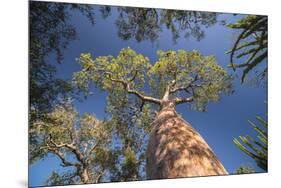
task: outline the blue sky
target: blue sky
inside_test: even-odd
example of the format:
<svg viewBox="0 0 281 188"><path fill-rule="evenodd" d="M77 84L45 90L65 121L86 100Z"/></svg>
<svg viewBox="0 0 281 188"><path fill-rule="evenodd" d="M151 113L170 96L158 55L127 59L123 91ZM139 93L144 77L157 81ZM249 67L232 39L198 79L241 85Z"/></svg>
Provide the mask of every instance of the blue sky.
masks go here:
<svg viewBox="0 0 281 188"><path fill-rule="evenodd" d="M191 37L187 39L183 37L178 38L177 43L173 43L171 32L164 27L158 40L153 43L146 41L138 42L134 39L124 41L118 37L115 25L115 21L117 14L114 8L111 16L103 20L98 12L95 14L96 18L96 25L91 25L87 19L78 12L74 12L71 22L76 28L79 40L73 41L64 52L64 60L60 65L56 64L59 78L71 79L73 72L80 70L80 66L75 59L79 57L81 53L91 52L95 57L103 55L117 55L121 49L129 46L136 51L145 55L153 62L157 59L156 54L156 50L176 50L180 49L191 50L195 49L199 51L204 55L215 55L218 63L226 69L230 74L234 74L232 69L226 67L229 63L229 55L224 53L231 48L234 42L236 32L218 23L205 30L205 37L199 42ZM254 167L257 171L261 171L252 159L239 150L233 143L233 138L242 135L255 135L250 125L246 120L255 120L255 116L259 115L266 118L267 110L267 89L263 87L258 87L240 84L240 78L239 76L234 79L234 94L227 96L223 96L219 102L209 104L206 112L192 111L184 104L177 107L177 111L198 131L207 142L230 174L241 165L248 165ZM47 178L53 170L58 170L63 171L59 160L55 157L50 155L43 160L39 161L30 167L29 182L29 186L36 186L41 185ZM95 89L94 94L82 102L75 101L75 106L79 113L87 112L94 113L98 118L102 119L105 117L106 93L100 91ZM228 22L233 22L238 18L230 14L223 14L219 16L219 20L224 19ZM53 57L48 58L53 61Z"/></svg>

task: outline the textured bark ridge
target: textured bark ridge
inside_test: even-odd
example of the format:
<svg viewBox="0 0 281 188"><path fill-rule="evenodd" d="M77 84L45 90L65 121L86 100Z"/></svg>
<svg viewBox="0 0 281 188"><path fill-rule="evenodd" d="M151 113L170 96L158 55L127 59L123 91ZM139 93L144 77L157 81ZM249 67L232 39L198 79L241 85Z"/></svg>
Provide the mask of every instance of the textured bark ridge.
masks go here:
<svg viewBox="0 0 281 188"><path fill-rule="evenodd" d="M201 176L222 175L226 175L227 172L203 138L192 128L190 124L183 120L176 112L172 105L167 105L169 106L163 107L152 124L153 127L151 132L147 150L147 178L150 179L172 178L185 177Z"/></svg>

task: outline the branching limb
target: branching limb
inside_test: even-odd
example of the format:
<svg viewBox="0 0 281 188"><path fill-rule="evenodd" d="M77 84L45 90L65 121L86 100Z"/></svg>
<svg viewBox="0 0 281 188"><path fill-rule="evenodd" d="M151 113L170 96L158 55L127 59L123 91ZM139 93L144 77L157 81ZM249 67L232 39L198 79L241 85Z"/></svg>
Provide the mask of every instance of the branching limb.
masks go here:
<svg viewBox="0 0 281 188"><path fill-rule="evenodd" d="M142 94L138 91L130 88L130 86L129 82L125 81L121 79L118 79L112 78L112 73L110 72L105 72L104 74L108 75L110 80L114 82L121 83L126 91L130 94L133 94L138 97L142 100L146 102L152 102L152 103L160 105L160 100L156 98L148 96L146 96Z"/></svg>
<svg viewBox="0 0 281 188"><path fill-rule="evenodd" d="M64 147L72 151L75 156L76 156L77 160L81 162L84 166L85 164L86 166L83 154L72 144L58 144L53 141L55 140L53 140L51 135L50 134L49 140L52 145L56 148L62 148Z"/></svg>
<svg viewBox="0 0 281 188"><path fill-rule="evenodd" d="M48 143L46 149L47 149L52 152L57 156L59 157L62 163L63 168L64 167L73 166L77 167L81 165L78 163L74 163L66 160L66 159L63 153L59 151L59 148L54 148L56 147L50 146Z"/></svg>
<svg viewBox="0 0 281 188"><path fill-rule="evenodd" d="M183 91L183 90L187 92L188 93L189 93L188 90L188 88L192 87L194 82L196 82L199 78L197 74L194 78L189 84L185 86L177 87L170 89L170 94L175 93L178 91Z"/></svg>
<svg viewBox="0 0 281 188"><path fill-rule="evenodd" d="M147 96L144 95L135 90L128 88L127 87L127 92L131 94L133 94L140 98L142 100L146 102L149 102L160 105L160 100L156 98Z"/></svg>

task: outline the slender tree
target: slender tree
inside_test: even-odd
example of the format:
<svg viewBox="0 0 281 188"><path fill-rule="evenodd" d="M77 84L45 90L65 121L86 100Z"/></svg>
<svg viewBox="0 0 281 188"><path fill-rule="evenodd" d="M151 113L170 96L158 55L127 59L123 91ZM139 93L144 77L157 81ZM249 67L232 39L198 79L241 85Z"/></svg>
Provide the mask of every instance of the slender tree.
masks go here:
<svg viewBox="0 0 281 188"><path fill-rule="evenodd" d="M57 172L53 172L47 181L46 180L47 185L63 185L71 183L97 183L104 180L103 178L109 171L114 169L115 161L117 159L114 150L110 150L111 136L110 127L107 122L102 122L91 115L86 113L79 117L77 112L68 104L62 104L64 105L59 105L51 112L47 114L44 121L36 121L35 126L31 127L29 132L37 135L37 140L36 144L30 144L30 160L31 164L41 159L44 159L49 154L53 154L60 160L61 166L65 168L64 172L61 174Z"/></svg>
<svg viewBox="0 0 281 188"><path fill-rule="evenodd" d="M183 50L173 51L158 51L158 61L152 65L149 61L149 59L129 48L120 51L117 57L110 56L101 56L94 59L91 54L87 53L81 54L79 61L82 67L82 70L74 74L74 81L79 89L89 92L89 84L92 82L98 87L112 94L125 93L136 98L146 104L150 104L158 111L153 122L151 124L151 130L146 153L146 166L148 179L200 176L227 174L227 172L203 138L193 129L189 123L182 119L175 109L176 105L185 103L189 104L192 108L204 111L207 103L213 101L218 101L221 95L231 90L231 79L227 74L225 70L216 63L215 57L211 56L203 56L196 51L187 52Z"/></svg>

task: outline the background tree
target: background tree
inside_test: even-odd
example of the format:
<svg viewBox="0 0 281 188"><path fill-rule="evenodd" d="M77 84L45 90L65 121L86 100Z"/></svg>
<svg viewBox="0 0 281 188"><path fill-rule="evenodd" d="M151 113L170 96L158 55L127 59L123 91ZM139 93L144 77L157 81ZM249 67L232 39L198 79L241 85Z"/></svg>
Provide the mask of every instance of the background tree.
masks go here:
<svg viewBox="0 0 281 188"><path fill-rule="evenodd" d="M148 104L142 104L142 102L136 98L132 96L128 96L126 92L122 91L110 93L107 99L107 111L111 116L111 120L114 125L112 128L115 142L119 143L119 147L116 147L115 150L118 150L118 162L117 166L116 171L112 176L112 181L124 181L141 180L145 179L145 152L148 138L148 134L150 131L150 123L154 116L154 114Z"/></svg>
<svg viewBox="0 0 281 188"><path fill-rule="evenodd" d="M111 143L111 137L110 122L103 122L97 119L92 115L86 113L80 116L78 114L69 103L67 103L55 107L53 111L47 114L44 121L39 120L35 123L36 125L29 130L29 132L37 135L37 144L30 145L30 160L31 164L37 161L45 158L49 153L54 155L61 161L61 166L65 168L64 172L62 174L54 171L46 182L49 185L59 185L85 183L96 183L107 180L102 178L113 170L114 170L117 157L115 151L110 149Z"/></svg>
<svg viewBox="0 0 281 188"><path fill-rule="evenodd" d="M255 171L252 167L244 165L235 170L234 174L246 174L255 173Z"/></svg>
<svg viewBox="0 0 281 188"><path fill-rule="evenodd" d="M159 36L161 29L159 23L159 16L156 9L144 8L122 7L117 8L119 12L119 16L116 20L116 25L118 29L118 36L124 40L127 40L134 37L138 42L145 40L155 41Z"/></svg>
<svg viewBox="0 0 281 188"><path fill-rule="evenodd" d="M93 8L88 5L84 5L46 2L30 1L29 22L30 20L29 35L30 40L29 47L29 63L30 67L29 71L30 107L30 122L34 121L43 117L45 112L49 112L56 103L58 98L63 96L67 96L71 90L71 84L64 80L56 78L55 74L56 74L55 62L50 62L48 56L54 52L57 62L61 62L63 58L63 50L66 48L70 41L77 39L77 34L74 26L70 22L71 12L75 10L83 14L89 19L92 24L94 24L94 17Z"/></svg>
<svg viewBox="0 0 281 188"><path fill-rule="evenodd" d="M195 11L175 10L166 10L164 9L160 11L161 17L161 24L165 24L166 27L171 31L173 36L173 40L175 41L180 37L180 33L184 31L184 35L186 38L191 36L193 37L198 41L199 41L204 38L205 35L204 28L207 28L217 23L217 19L218 13L206 12Z"/></svg>
<svg viewBox="0 0 281 188"><path fill-rule="evenodd" d="M196 176L227 174L226 170L218 160L208 145L196 131L176 113L175 106L179 104L186 103L190 104L195 109L204 110L208 102L219 100L221 94L231 90L230 78L224 69L217 64L214 56L203 56L196 51L187 52L183 50L173 51L158 51L158 61L152 65L149 61L149 59L129 48L120 51L117 57L110 56L101 56L94 59L91 54L81 54L79 61L82 67L81 71L74 74L74 82L80 90L89 91L89 84L92 82L97 86L111 94L118 94L122 92L134 97L146 104L152 105L158 112L151 126L150 137L146 154L147 162L146 166L147 170L148 179Z"/></svg>
<svg viewBox="0 0 281 188"><path fill-rule="evenodd" d="M268 20L266 16L249 15L239 20L233 24L228 24L228 27L239 30L239 34L231 50L226 53L230 53L230 67L235 71L237 67L243 69L243 73L241 78L241 82L243 83L248 73L254 68L258 65L263 62L265 63L267 59L268 37ZM267 73L267 64L264 67L257 76L258 79L262 79L266 77ZM239 64L234 63L234 57L244 59L242 58L247 58L246 60Z"/></svg>
<svg viewBox="0 0 281 188"><path fill-rule="evenodd" d="M195 11L173 10L160 9L146 8L124 7L118 7L117 10L119 15L115 23L118 29L118 35L121 39L126 40L134 38L139 42L145 40L149 40L153 42L159 38L163 29L162 25L165 25L167 29L171 31L174 42L180 37L180 32L184 32L184 35L186 38L191 36L200 41L204 36L204 28L207 28L215 24L217 20L218 13L202 12ZM100 9L103 19L109 16L112 10L109 6L102 6Z"/></svg>
<svg viewBox="0 0 281 188"><path fill-rule="evenodd" d="M66 48L70 41L77 39L76 31L74 26L70 24L71 12L72 11L76 10L88 17L91 23L94 24L94 16L92 9L89 5L83 5L60 3L30 1L29 7L30 9L29 19L30 23L29 28L29 40L30 38L29 47L29 101L30 105L29 112L29 124L31 129L33 129L36 121L44 121L45 114L51 112L54 106L58 103L61 98L65 98L73 94L72 91L71 83L62 79L56 78L56 71L55 62L50 61L49 56L51 54L55 54L56 60L57 62L61 62L63 58L63 50ZM29 141L30 145L36 145L38 140L38 135L29 132Z"/></svg>
<svg viewBox="0 0 281 188"><path fill-rule="evenodd" d="M253 138L250 136L238 136L240 137L233 140L236 146L246 154L255 160L258 166L265 171L267 171L268 150L268 144L267 123L264 119L259 116L256 116L257 122L258 120L259 125L256 124L250 121L249 122L252 126L255 131L256 131L258 140Z"/></svg>

